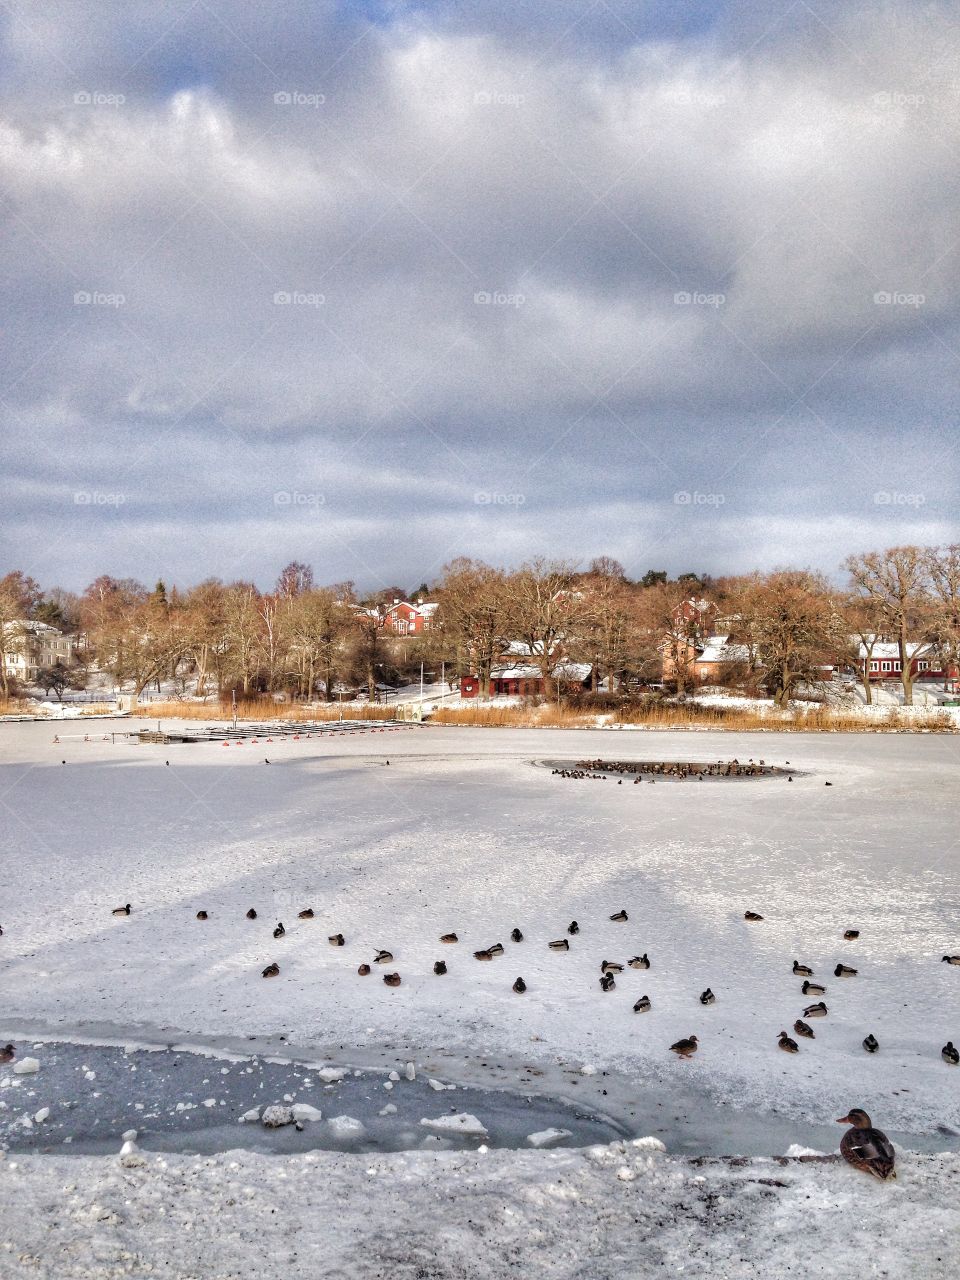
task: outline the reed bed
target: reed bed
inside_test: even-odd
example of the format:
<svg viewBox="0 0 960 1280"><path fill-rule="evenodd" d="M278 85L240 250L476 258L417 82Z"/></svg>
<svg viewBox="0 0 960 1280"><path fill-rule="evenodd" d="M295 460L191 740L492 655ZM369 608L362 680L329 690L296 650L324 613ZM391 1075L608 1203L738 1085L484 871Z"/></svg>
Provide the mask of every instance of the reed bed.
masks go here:
<svg viewBox="0 0 960 1280"><path fill-rule="evenodd" d="M286 721L294 723L316 721L338 721L342 716L339 702L312 705L281 703L257 699L244 699L237 702L236 711L237 719L243 721ZM231 702L173 701L140 704L130 713L135 716L155 720L172 719L214 721L232 720L234 712ZM343 720L391 720L396 718L396 707L391 705L346 703L342 709Z"/></svg>

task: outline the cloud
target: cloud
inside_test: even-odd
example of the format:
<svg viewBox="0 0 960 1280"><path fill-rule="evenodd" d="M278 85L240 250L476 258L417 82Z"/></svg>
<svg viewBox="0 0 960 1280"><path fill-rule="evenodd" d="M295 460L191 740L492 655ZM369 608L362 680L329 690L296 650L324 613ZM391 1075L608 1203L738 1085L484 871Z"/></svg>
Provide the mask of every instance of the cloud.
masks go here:
<svg viewBox="0 0 960 1280"><path fill-rule="evenodd" d="M36 554L35 523L65 531L41 576L77 583L119 557L126 572L198 575L238 547L266 581L291 545L291 513L250 507L303 480L346 503L326 502L322 526L301 530L335 577L413 577L447 548L517 560L533 550L587 557L609 551L642 572L653 529L663 565L734 569L790 560L833 568L846 552L822 531L857 531L857 546L951 526L934 508L957 480L952 419L960 347L954 186L960 95L951 77L960 39L945 7L890 3L866 24L860 6L842 3L820 18L806 5L775 18L750 5L679 5L675 30L656 25L654 7L635 13L637 36L549 41L534 11L474 8L468 24L441 5L344 11L332 5L165 4L15 5L4 30L5 122L0 128L5 332L0 401L8 467L4 536L11 563ZM72 511L69 496L94 459L104 491L150 495L113 510ZM884 511L860 498L900 483L905 462L928 507ZM678 489L727 495L706 521L674 520ZM481 485L532 500L482 509L471 498ZM555 6L550 31L563 37L564 5ZM626 12L601 6L622 29Z"/></svg>

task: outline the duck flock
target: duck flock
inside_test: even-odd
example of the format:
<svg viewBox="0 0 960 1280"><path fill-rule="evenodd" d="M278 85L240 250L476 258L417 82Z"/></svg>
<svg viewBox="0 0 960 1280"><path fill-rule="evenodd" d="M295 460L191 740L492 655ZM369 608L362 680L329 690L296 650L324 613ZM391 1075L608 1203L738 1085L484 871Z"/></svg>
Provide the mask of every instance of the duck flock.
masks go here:
<svg viewBox="0 0 960 1280"><path fill-rule="evenodd" d="M622 784L623 777L631 778L638 785L645 777L651 784L658 777L681 781L691 779L750 777L786 776L788 781L792 781L788 761L785 767L769 765L762 759L743 762L739 760L704 762L648 761L610 761L598 759L580 761L573 767L560 766L553 768L552 775L573 780L607 780L608 776L619 774L618 785Z"/></svg>

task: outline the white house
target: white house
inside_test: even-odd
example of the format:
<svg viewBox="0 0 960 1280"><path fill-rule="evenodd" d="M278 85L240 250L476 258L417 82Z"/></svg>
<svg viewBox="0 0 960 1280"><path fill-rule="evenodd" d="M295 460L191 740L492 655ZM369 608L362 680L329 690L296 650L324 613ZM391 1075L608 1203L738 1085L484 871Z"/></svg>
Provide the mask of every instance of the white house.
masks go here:
<svg viewBox="0 0 960 1280"><path fill-rule="evenodd" d="M4 624L6 674L25 684L32 683L40 669L53 666L59 662L65 666L71 665L75 656L75 637L63 633L49 624L34 621L18 620Z"/></svg>

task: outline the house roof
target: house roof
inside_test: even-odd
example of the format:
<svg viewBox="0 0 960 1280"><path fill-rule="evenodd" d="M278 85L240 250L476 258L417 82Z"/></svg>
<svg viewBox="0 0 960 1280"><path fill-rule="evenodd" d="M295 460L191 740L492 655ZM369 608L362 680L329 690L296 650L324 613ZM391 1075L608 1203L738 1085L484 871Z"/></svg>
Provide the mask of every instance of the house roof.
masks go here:
<svg viewBox="0 0 960 1280"><path fill-rule="evenodd" d="M705 639L703 648L696 658L696 662L711 663L746 663L750 661L750 651L749 646L737 643L730 643L728 635L712 635Z"/></svg>
<svg viewBox="0 0 960 1280"><path fill-rule="evenodd" d="M895 642L881 641L875 641L869 654L871 660L886 659L900 659L899 645ZM927 653L929 649L929 643L921 641L910 641L907 645L907 651L911 658ZM868 655L868 647L861 639L858 646L859 657L865 660Z"/></svg>

